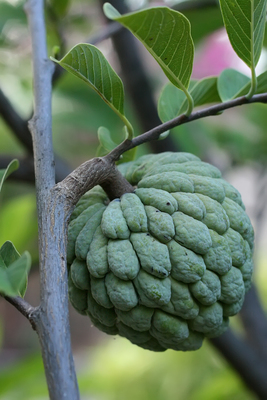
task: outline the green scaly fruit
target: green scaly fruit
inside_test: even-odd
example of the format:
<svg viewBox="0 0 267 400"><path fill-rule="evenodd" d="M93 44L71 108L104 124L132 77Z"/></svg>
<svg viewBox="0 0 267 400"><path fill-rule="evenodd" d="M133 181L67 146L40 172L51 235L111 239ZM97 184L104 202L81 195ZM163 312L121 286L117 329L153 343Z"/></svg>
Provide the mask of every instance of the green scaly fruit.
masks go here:
<svg viewBox="0 0 267 400"><path fill-rule="evenodd" d="M168 152L157 155L146 155L135 161L120 165L119 169L130 183L136 186L135 193L125 193L121 198L110 201L104 191L98 186L86 193L78 203L72 215L68 236L69 297L72 304L79 313L89 316L93 324L102 331L112 335L119 334L142 348L154 351L163 351L167 349L186 351L200 348L204 339L221 335L228 327L229 317L238 313L243 305L245 294L250 289L253 266L252 257L254 232L239 193L234 187L222 179L220 171L215 167L203 162L193 154Z"/></svg>

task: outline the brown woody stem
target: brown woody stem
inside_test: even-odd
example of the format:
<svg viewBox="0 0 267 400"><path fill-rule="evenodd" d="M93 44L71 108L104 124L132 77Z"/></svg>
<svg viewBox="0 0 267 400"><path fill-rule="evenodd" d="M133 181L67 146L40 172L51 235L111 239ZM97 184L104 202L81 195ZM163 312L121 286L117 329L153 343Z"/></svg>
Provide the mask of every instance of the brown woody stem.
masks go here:
<svg viewBox="0 0 267 400"><path fill-rule="evenodd" d="M116 198L120 198L123 194L128 193L133 193L134 189L132 185L128 182L116 167L117 166L113 165L112 170L109 175L107 179L102 183L101 184L102 187L107 194L110 200L112 200Z"/></svg>

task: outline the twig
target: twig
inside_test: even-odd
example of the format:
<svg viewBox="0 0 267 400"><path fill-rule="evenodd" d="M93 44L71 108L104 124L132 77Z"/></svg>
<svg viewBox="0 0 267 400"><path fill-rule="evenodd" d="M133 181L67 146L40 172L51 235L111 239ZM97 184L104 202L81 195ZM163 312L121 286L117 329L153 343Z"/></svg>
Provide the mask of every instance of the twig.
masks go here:
<svg viewBox="0 0 267 400"><path fill-rule="evenodd" d="M51 109L52 76L54 68L53 63L47 59L46 44L46 36L44 16L44 0L29 0L26 4L26 10L29 22L32 41L35 109L33 117L29 123L33 139L36 183L39 236L39 246L41 293L41 302L38 312L34 315L41 346L50 399L79 400L79 395L71 348L68 312L67 276L65 257L66 251L66 240L67 220L63 202L60 197L51 189L55 187L55 179L52 140Z"/></svg>
<svg viewBox="0 0 267 400"><path fill-rule="evenodd" d="M32 157L23 158L11 156L1 155L0 160L0 169L5 169L10 162L15 158L17 158L19 162L19 169L15 171L8 177L8 181L16 181L25 182L29 183L34 184L35 180L34 172L33 159Z"/></svg>
<svg viewBox="0 0 267 400"><path fill-rule="evenodd" d="M24 158L13 156L0 155L0 169L5 169L10 162L15 158L17 158L19 162L19 169L15 171L8 177L8 181L13 181L26 182L31 184L35 184L34 165L33 158L29 156ZM69 165L67 165L64 161L57 157L55 157L56 163L56 182L59 182L66 178L67 175L71 173L71 169Z"/></svg>
<svg viewBox="0 0 267 400"><path fill-rule="evenodd" d="M23 119L17 112L9 100L2 91L0 88L0 114L7 125L12 131L16 137L24 147L29 155L33 155L33 147L31 133L28 126L28 121ZM29 182L33 183L35 182L33 166L33 160L27 157L27 158L21 160L20 165L20 169L11 175L10 179L15 179ZM56 181L58 182L64 179L71 171L71 169L69 165L59 157L55 155L56 177ZM1 156L0 168L5 168L8 163L4 165L4 160ZM23 171L21 170L23 167Z"/></svg>
<svg viewBox="0 0 267 400"><path fill-rule="evenodd" d="M9 302L11 304L24 316L29 320L33 327L33 329L35 329L35 325L34 321L32 317L37 308L36 308L32 306L22 298L18 296L16 297L14 297L4 296L5 300Z"/></svg>
<svg viewBox="0 0 267 400"><path fill-rule="evenodd" d="M207 117L217 115L226 110L232 108L246 104L253 103L267 103L267 93L255 95L249 100L244 96L226 102L213 105L203 109L197 111L187 116L183 114L152 129L136 137L131 141L127 140L123 142L108 154L109 160L117 161L122 154L126 151L152 140L157 140L162 133L180 125L193 121Z"/></svg>

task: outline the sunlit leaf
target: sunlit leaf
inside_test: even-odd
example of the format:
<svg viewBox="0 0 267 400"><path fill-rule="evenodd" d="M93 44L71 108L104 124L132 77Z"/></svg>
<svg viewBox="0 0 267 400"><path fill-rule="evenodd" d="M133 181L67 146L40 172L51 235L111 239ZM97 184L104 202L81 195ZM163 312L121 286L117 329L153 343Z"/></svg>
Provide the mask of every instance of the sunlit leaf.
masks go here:
<svg viewBox="0 0 267 400"><path fill-rule="evenodd" d="M229 38L234 50L241 59L251 68L256 66L260 57L263 43L265 24L267 0L220 0L220 4L224 22Z"/></svg>
<svg viewBox="0 0 267 400"><path fill-rule="evenodd" d="M104 11L107 17L120 23L131 31L143 44L159 64L170 81L176 86L185 91L188 87L192 71L194 52L194 47L191 35L190 24L186 17L182 14L167 7L162 7L152 8L124 15L120 15L118 11L109 3L104 3Z"/></svg>
<svg viewBox="0 0 267 400"><path fill-rule="evenodd" d="M0 169L0 192L2 188L2 186L4 182L8 177L11 173L18 169L19 165L19 163L17 159L13 159L9 164L6 169Z"/></svg>
<svg viewBox="0 0 267 400"><path fill-rule="evenodd" d="M243 74L236 70L232 69L227 69L222 72L218 78L218 90L221 100L224 102L235 98L242 88L247 87L246 95L249 89L251 81L249 77Z"/></svg>
<svg viewBox="0 0 267 400"><path fill-rule="evenodd" d="M59 61L51 57L52 60L60 65L65 69L81 79L98 93L100 96L122 120L127 127L129 135L133 136L133 129L130 123L124 115L124 90L122 81L110 65L102 53L95 46L88 44L79 44L75 46Z"/></svg>
<svg viewBox="0 0 267 400"><path fill-rule="evenodd" d="M6 241L0 250L0 292L5 295L10 296L16 296L18 295L23 297L26 291L27 283L27 278L31 265L31 258L30 254L26 251L20 256L11 241Z"/></svg>

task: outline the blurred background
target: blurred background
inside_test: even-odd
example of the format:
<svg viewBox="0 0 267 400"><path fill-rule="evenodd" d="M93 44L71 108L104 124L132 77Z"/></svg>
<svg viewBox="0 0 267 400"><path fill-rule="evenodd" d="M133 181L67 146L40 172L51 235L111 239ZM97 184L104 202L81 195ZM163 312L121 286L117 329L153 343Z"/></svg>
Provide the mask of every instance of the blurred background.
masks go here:
<svg viewBox="0 0 267 400"><path fill-rule="evenodd" d="M186 353L169 350L161 354L146 351L119 337L109 337L92 326L90 320L70 308L72 342L82 400L121 400L126 399L153 400L253 400L259 397L249 390L238 374L208 341L196 352ZM33 260L26 300L35 306L39 304L39 287L36 210L31 151L27 121L31 115L33 106L31 54L31 42L22 0L0 0L0 168L4 168L13 157L20 158L21 168L5 185L0 200L0 246L7 240L12 240L19 252L29 249ZM267 161L266 105L254 104L227 111L221 115L183 125L173 130L170 136L163 141L140 146L136 155L166 150L191 152L221 169L223 176L239 190L256 232L254 282L264 309L267 310L267 222L266 213ZM53 55L54 46L60 46L60 59L74 44L88 42L97 45L123 80L126 93L126 115L133 125L137 135L159 124L156 103L167 79L158 65L142 46L129 33L108 22L102 14L102 0L51 0L46 2L47 42L49 55ZM119 143L123 137L121 121L93 91L75 77L58 69L54 76L53 109L53 137L56 156L58 181L84 161L94 157L98 146L97 129L101 124L109 128L115 142ZM0 297L0 400L42 400L48 398L38 340L25 317ZM234 68L249 75L249 71L232 50L222 24L222 20L217 1L201 0L176 1L116 0L111 3L123 12L149 6L168 5L184 13L192 23L192 34L195 44L195 60L193 78L198 79L219 74L224 68ZM232 319L231 327L238 337L246 336L238 315ZM258 74L267 69L266 47L258 67Z"/></svg>

